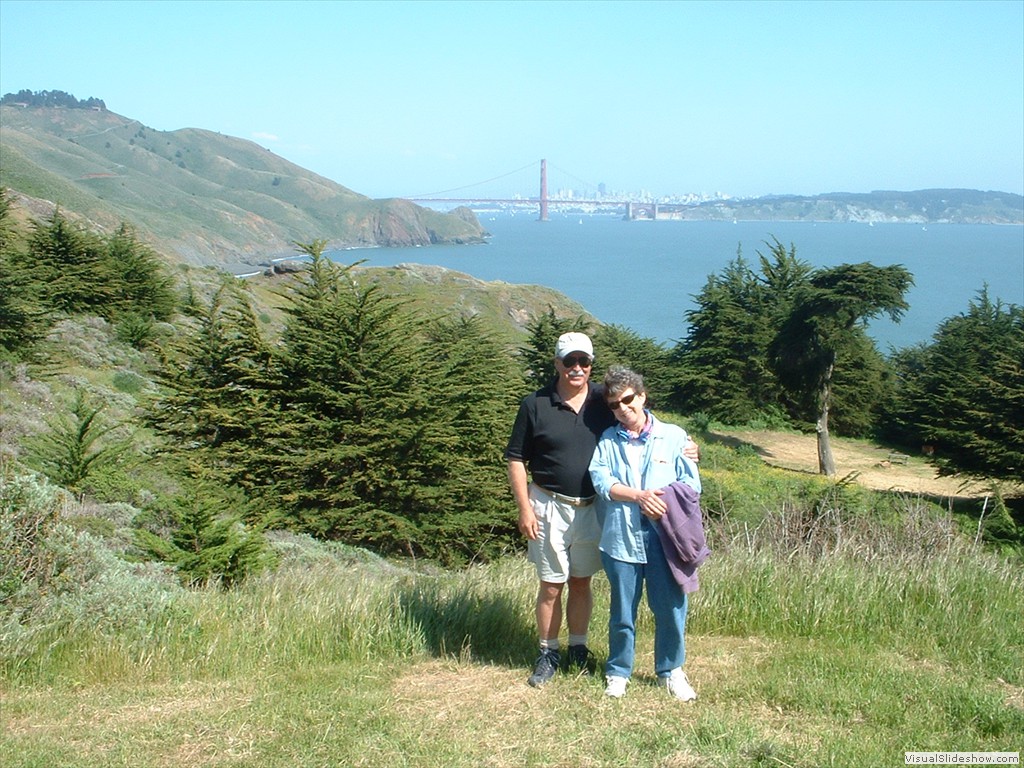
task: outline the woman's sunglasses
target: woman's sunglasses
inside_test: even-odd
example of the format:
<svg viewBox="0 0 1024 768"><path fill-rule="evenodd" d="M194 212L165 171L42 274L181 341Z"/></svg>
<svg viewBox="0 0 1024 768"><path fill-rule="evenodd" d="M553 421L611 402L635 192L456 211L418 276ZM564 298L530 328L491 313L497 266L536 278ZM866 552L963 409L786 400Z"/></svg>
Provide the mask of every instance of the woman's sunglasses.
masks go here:
<svg viewBox="0 0 1024 768"><path fill-rule="evenodd" d="M637 395L635 392L624 396L620 399L616 401L608 401L608 407L613 411L617 409L622 405L629 405L634 400Z"/></svg>

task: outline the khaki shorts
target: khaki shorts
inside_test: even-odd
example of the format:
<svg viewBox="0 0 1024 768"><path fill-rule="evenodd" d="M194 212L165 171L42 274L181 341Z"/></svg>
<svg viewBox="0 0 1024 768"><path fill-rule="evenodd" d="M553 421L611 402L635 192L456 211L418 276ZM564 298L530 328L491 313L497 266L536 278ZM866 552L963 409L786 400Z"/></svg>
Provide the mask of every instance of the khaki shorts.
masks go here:
<svg viewBox="0 0 1024 768"><path fill-rule="evenodd" d="M553 583L564 583L570 578L592 577L602 567L599 549L601 529L597 519L596 504L578 507L556 499L534 484L530 484L529 491L531 504L538 521L538 539L528 541L528 558L536 567L538 576L541 581Z"/></svg>

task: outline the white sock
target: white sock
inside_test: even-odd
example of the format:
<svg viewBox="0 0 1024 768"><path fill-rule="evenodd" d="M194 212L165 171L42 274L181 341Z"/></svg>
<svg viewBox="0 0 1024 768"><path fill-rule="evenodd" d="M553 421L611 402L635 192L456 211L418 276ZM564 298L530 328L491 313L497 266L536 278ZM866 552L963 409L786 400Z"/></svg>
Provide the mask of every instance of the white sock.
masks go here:
<svg viewBox="0 0 1024 768"><path fill-rule="evenodd" d="M576 635L570 634L568 640L569 646L573 646L580 645L586 646L587 644L588 634Z"/></svg>

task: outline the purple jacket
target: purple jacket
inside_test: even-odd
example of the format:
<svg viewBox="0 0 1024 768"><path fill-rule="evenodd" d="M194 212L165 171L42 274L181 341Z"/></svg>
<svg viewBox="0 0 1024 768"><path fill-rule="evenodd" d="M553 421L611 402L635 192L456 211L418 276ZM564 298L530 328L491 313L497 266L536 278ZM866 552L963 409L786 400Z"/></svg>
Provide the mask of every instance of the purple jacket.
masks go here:
<svg viewBox="0 0 1024 768"><path fill-rule="evenodd" d="M678 481L664 487L665 493L661 497L668 507L657 528L664 553L673 577L686 593L696 592L699 587L697 569L707 558L711 551L706 542L698 493L686 483Z"/></svg>

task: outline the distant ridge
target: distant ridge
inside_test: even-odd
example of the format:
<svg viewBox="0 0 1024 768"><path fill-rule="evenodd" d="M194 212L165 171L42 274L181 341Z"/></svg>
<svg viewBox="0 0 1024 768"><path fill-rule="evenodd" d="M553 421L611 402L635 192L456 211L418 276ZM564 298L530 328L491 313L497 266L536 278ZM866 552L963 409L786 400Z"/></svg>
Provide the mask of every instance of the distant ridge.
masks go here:
<svg viewBox="0 0 1024 768"><path fill-rule="evenodd" d="M108 231L124 220L134 225L142 236L167 255L194 264L263 263L269 259L294 253L294 242L325 238L333 248L484 242L485 232L468 208L443 214L400 199L374 200L291 163L250 141L192 127L163 133L106 109L98 99L85 108L6 103L0 107L0 184L11 189L36 216L55 207Z"/></svg>
<svg viewBox="0 0 1024 768"><path fill-rule="evenodd" d="M687 220L700 220L789 221L940 224L944 223L1024 225L1024 196L1011 193L962 189L931 189L914 191L875 191L867 193L836 192L811 196L774 195L745 199L716 200L685 207L676 218Z"/></svg>

